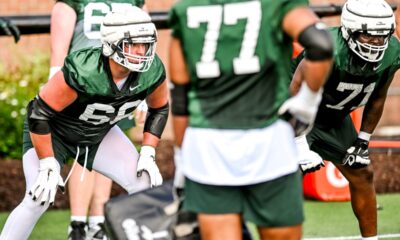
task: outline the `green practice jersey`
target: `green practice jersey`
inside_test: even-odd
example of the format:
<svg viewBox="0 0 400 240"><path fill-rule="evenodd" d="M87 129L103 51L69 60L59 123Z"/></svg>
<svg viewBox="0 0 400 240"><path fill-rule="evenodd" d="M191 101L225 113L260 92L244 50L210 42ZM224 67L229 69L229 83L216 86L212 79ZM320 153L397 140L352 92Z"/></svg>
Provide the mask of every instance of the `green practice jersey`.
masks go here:
<svg viewBox="0 0 400 240"><path fill-rule="evenodd" d="M189 93L189 125L193 127L227 129L248 129L265 127L277 120L278 116L277 112L282 103L288 98L288 88L286 83L290 70L290 60L292 52L292 40L283 32L282 21L285 14L296 7L307 4L307 0L264 0L256 1L234 0L184 0L176 4L170 11L170 26L174 37L180 39L186 60L190 76L191 86Z"/></svg>
<svg viewBox="0 0 400 240"><path fill-rule="evenodd" d="M69 53L83 48L94 46L101 46L100 37L100 26L103 18L108 12L112 11L116 12L123 11L132 6L136 6L141 8L144 4L144 0L58 0L59 2L63 2L70 6L76 12L77 18L73 36L70 46Z"/></svg>
<svg viewBox="0 0 400 240"><path fill-rule="evenodd" d="M321 126L331 126L340 125L346 116L355 109L364 106L372 96L378 92L386 83L392 79L395 73L400 67L400 46L398 40L394 37L391 38L382 60L376 63L364 61L351 51L343 38L339 27L330 30L335 42L336 47L334 55L334 62L332 70L324 86L323 97L316 116L315 124ZM294 66L296 66L304 56L302 52L294 61ZM294 72L295 68L291 70Z"/></svg>
<svg viewBox="0 0 400 240"><path fill-rule="evenodd" d="M60 112L56 113L50 122L52 133L67 143L77 145L90 145L99 143L112 126L113 126L119 121L130 116L140 102L155 90L165 79L165 69L160 59L156 56L149 70L141 73L136 72L132 72L124 84L121 90L119 90L112 78L109 66L109 58L102 56L101 48L87 48L73 53L68 56L62 69L66 83L77 92L78 98L70 105Z"/></svg>

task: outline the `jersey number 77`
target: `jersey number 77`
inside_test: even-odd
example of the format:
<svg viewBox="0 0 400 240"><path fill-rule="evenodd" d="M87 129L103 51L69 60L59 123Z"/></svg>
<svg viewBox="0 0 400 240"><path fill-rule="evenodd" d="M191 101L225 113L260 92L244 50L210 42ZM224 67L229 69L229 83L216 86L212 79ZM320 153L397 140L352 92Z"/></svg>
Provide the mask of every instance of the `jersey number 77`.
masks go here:
<svg viewBox="0 0 400 240"><path fill-rule="evenodd" d="M215 55L217 48L217 43L220 33L221 25L236 25L241 18L247 20L239 55L233 59L233 70L236 75L248 74L255 73L260 71L260 64L259 57L255 53L262 17L261 4L259 1L250 1L248 2L231 3L222 5L200 6L189 7L187 10L188 27L194 29L199 28L201 23L207 22L207 27L200 61L196 63L196 73L198 78L212 78L220 76L220 63L215 59Z"/></svg>

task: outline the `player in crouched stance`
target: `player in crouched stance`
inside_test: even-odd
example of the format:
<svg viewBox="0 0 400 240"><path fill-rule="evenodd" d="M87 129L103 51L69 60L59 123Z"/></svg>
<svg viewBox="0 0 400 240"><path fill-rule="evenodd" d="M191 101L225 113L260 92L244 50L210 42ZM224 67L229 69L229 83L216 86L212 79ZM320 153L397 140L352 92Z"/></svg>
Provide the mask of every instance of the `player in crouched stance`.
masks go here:
<svg viewBox="0 0 400 240"><path fill-rule="evenodd" d="M63 69L52 77L35 98L29 103L27 121L25 125L23 165L27 188L25 197L8 218L0 236L1 240L27 239L39 218L54 201L58 185L63 188L64 182L60 175L60 169L69 157L74 157L77 162L90 170L93 169L115 181L130 193L162 184L162 178L155 161L155 150L166 123L168 115L168 91L163 64L155 53L157 33L149 15L137 7L133 7L122 13L110 13L105 16L101 28L102 47L82 49L67 56ZM129 116L144 99L150 108L145 123L142 147L139 154L134 146L121 130L115 126L117 122Z"/></svg>
<svg viewBox="0 0 400 240"><path fill-rule="evenodd" d="M396 28L392 8L384 0L350 0L344 4L341 19L341 26L330 30L335 42L336 48L334 59L333 69L324 87L322 100L318 110L314 126L311 132L297 140L304 161L301 166L303 170L312 171L310 162L315 163L314 167L324 159L332 161L349 182L353 210L358 220L361 234L364 239L377 240L377 221L376 196L373 181L373 172L368 153L368 145L370 138L380 119L389 87L396 71L400 68L400 46L398 41L392 34ZM353 110L365 106L360 131L358 134L349 115ZM297 59L297 68L291 86L294 93L301 82L301 69L304 62L302 53Z"/></svg>
<svg viewBox="0 0 400 240"><path fill-rule="evenodd" d="M177 146L181 146L181 161L176 161L185 177L184 209L198 214L198 220L202 239L212 240L227 239L231 240L242 239L242 221L250 221L256 224L262 239L277 239L294 240L301 239L303 216L303 201L293 129L289 123L280 119L281 114L295 127L296 134L303 132L308 124L312 124L321 98L320 88L326 79L331 66L333 47L331 37L324 26L307 6L307 0L264 0L256 1L236 0L206 1L186 0L176 2L170 13L170 24L173 36L170 47L170 74L174 87L172 91L172 102ZM303 85L299 95L289 98L288 88L285 83L290 65L292 38L298 41L309 50Z"/></svg>

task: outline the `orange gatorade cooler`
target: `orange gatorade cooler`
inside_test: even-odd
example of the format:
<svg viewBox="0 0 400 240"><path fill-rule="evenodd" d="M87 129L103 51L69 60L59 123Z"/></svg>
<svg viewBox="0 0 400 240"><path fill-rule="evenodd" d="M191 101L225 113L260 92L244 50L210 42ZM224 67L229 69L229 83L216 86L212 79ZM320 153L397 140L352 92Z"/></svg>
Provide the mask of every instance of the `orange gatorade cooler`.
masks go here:
<svg viewBox="0 0 400 240"><path fill-rule="evenodd" d="M330 161L325 161L325 165L326 166L315 172L306 174L303 179L303 190L305 197L323 201L346 201L350 200L350 194L348 181L345 178L335 166Z"/></svg>

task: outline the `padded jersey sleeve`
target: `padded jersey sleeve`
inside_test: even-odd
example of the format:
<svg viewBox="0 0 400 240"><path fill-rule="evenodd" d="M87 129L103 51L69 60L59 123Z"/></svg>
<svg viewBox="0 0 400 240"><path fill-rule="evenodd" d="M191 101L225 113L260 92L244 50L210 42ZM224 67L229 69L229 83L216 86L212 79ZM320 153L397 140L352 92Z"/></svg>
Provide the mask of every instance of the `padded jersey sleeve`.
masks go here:
<svg viewBox="0 0 400 240"><path fill-rule="evenodd" d="M80 85L78 81L79 75L79 70L78 70L76 65L74 62L74 58L70 55L65 58L64 65L61 69L64 75L64 79L67 84L68 85L79 93L79 92L83 92L84 90L83 86Z"/></svg>
<svg viewBox="0 0 400 240"><path fill-rule="evenodd" d="M101 54L101 48L88 48L76 51L68 55L65 60L64 65L62 69L66 83L80 94L84 93L90 95L106 95L110 92L108 74L106 69L104 66L104 59Z"/></svg>

